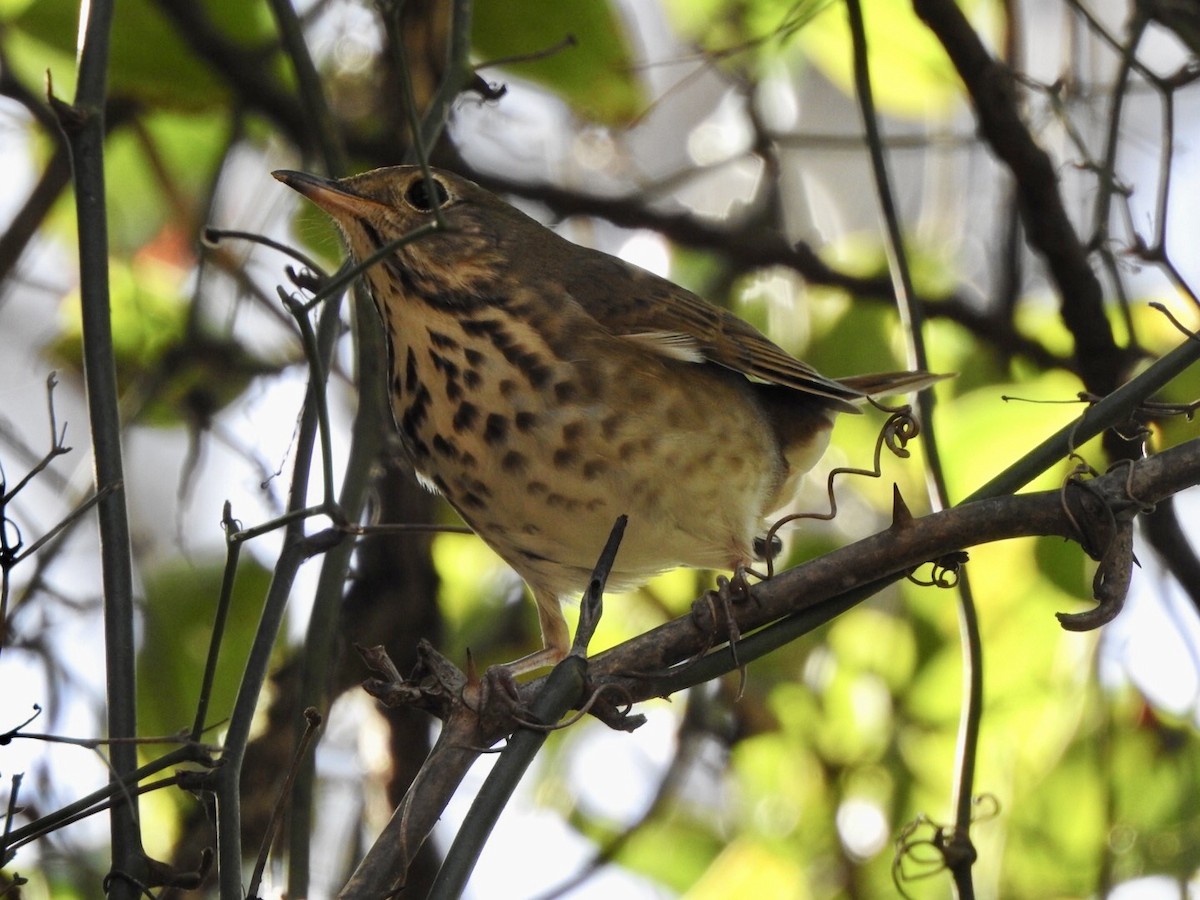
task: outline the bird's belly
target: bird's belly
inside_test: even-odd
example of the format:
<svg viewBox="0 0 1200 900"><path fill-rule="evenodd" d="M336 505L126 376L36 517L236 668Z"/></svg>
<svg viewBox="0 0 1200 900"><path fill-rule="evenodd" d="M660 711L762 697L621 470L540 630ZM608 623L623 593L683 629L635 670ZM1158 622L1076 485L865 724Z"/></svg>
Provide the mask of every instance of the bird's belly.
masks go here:
<svg viewBox="0 0 1200 900"><path fill-rule="evenodd" d="M614 441L584 439L568 464L548 435L530 434L530 441L515 441L507 453L517 453L529 460L528 472L519 478L495 477L489 505L478 516L464 510L473 527L530 582L559 594L582 590L618 515L628 516L628 526L610 578L614 587L631 587L662 571L681 565L725 569L748 557L753 539L761 526L763 499L774 476L769 448L763 447L760 459L729 448L719 430L664 433L661 429L636 435L619 433Z"/></svg>
<svg viewBox="0 0 1200 900"><path fill-rule="evenodd" d="M452 382L429 377L414 391L393 393L397 423L420 474L458 509L470 526L534 587L561 595L582 591L618 515L628 515L628 525L611 577L612 587L631 587L659 572L681 565L724 569L750 558L752 541L783 478L782 459L760 412L736 377L689 364L666 365L654 364L580 373L580 367L559 363L535 384L523 384L515 373L491 373L483 363L471 389L462 384L439 397ZM687 383L674 381L682 368Z"/></svg>

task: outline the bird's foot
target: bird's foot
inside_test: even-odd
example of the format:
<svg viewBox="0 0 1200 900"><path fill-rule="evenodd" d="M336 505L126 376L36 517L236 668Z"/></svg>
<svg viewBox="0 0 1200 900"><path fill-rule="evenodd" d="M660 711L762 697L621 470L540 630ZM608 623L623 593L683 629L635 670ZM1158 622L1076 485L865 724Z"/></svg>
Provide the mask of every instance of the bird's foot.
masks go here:
<svg viewBox="0 0 1200 900"><path fill-rule="evenodd" d="M547 647L510 662L489 666L480 678L469 652L466 669L467 681L463 693L464 701L478 711L490 708L491 703L506 705L516 714L523 708L517 677L540 669L553 667L566 656L565 651L554 647Z"/></svg>
<svg viewBox="0 0 1200 900"><path fill-rule="evenodd" d="M718 576L716 589L706 592L693 607L693 616L699 627L709 630L714 639L724 624L724 638L728 641L735 665L742 667L737 657L737 644L742 637L735 613L735 607L754 599L748 578L753 573L743 565L737 565L731 577Z"/></svg>

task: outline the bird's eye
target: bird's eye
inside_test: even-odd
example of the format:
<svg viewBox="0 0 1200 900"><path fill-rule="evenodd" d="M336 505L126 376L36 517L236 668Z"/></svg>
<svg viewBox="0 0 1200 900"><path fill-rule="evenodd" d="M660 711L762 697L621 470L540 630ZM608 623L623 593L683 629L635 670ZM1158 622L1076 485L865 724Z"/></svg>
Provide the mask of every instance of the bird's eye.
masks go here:
<svg viewBox="0 0 1200 900"><path fill-rule="evenodd" d="M418 175L407 188L404 194L404 200L417 211L423 213L433 212L434 208L443 206L450 200L449 195L443 183L436 177L432 177L428 180L422 175ZM431 198L430 187L434 193Z"/></svg>

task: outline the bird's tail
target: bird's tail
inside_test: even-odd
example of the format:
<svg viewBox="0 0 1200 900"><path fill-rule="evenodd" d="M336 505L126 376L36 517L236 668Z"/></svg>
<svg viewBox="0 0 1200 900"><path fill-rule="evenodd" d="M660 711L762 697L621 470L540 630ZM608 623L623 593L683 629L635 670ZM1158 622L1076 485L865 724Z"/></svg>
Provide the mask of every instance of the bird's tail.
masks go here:
<svg viewBox="0 0 1200 900"><path fill-rule="evenodd" d="M956 376L952 374L937 374L918 370L875 373L845 377L834 379L841 384L872 398L893 394L908 393L922 390L935 383Z"/></svg>

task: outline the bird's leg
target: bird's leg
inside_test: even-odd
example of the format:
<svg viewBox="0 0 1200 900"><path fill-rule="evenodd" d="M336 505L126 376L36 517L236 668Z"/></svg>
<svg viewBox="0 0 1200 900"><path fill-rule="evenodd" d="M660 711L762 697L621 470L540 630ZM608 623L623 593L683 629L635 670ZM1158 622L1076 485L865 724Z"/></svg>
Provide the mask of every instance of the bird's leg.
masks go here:
<svg viewBox="0 0 1200 900"><path fill-rule="evenodd" d="M490 667L485 676L498 680L511 693L515 693L515 677L540 669L553 667L567 656L570 646L569 631L557 595L535 589L534 596L537 607L544 648L510 662Z"/></svg>
<svg viewBox="0 0 1200 900"><path fill-rule="evenodd" d="M540 653L545 654L548 661L541 665L552 665L562 660L568 653L571 645L568 627L557 595L537 588L534 594L544 648Z"/></svg>

